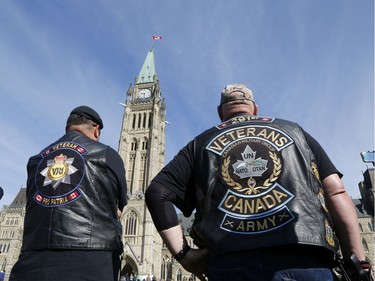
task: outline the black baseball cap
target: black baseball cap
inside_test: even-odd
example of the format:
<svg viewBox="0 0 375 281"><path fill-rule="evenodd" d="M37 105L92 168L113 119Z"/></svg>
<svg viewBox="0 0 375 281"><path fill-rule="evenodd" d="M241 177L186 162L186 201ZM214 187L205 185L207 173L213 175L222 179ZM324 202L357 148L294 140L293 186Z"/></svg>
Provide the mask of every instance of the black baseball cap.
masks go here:
<svg viewBox="0 0 375 281"><path fill-rule="evenodd" d="M93 109L87 106L79 106L72 110L70 114L76 114L87 118L98 124L100 129L103 129L103 122L101 118L97 112Z"/></svg>

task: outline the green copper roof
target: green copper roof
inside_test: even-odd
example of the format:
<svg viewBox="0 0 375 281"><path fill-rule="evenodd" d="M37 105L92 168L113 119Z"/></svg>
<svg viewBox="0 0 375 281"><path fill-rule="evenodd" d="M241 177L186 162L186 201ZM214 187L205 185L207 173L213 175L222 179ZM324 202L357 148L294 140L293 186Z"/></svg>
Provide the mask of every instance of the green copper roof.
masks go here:
<svg viewBox="0 0 375 281"><path fill-rule="evenodd" d="M154 82L153 81L153 79L154 75L158 75L156 73L155 65L153 48L152 50L151 48L148 53L143 65L136 82L137 84L142 83Z"/></svg>

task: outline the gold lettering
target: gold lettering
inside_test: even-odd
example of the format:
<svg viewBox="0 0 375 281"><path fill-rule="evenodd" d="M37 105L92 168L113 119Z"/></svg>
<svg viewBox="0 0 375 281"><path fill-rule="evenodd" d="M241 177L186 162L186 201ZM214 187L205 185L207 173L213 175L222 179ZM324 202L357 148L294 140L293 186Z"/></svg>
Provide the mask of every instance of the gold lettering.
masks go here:
<svg viewBox="0 0 375 281"><path fill-rule="evenodd" d="M242 129L238 129L240 130L237 130L238 137L240 138L244 138L245 137L244 130Z"/></svg>
<svg viewBox="0 0 375 281"><path fill-rule="evenodd" d="M247 221L247 229L246 227L247 231L253 231L251 232L255 231L254 225L255 226L253 221Z"/></svg>
<svg viewBox="0 0 375 281"><path fill-rule="evenodd" d="M234 211L232 212L236 212L236 209L239 213L243 213L243 200L241 199L239 199L237 203L235 205L232 210Z"/></svg>
<svg viewBox="0 0 375 281"><path fill-rule="evenodd" d="M216 139L210 146L209 148L213 149L217 151L221 151L222 147L216 142Z"/></svg>
<svg viewBox="0 0 375 281"><path fill-rule="evenodd" d="M237 227L236 231L237 230L239 230L244 231L245 227L244 229L244 221L241 221Z"/></svg>
<svg viewBox="0 0 375 281"><path fill-rule="evenodd" d="M256 202L256 210L258 213L260 209L266 210L266 207L261 200L262 199L257 199Z"/></svg>
<svg viewBox="0 0 375 281"><path fill-rule="evenodd" d="M259 137L262 137L266 139L267 139L267 129L264 129L256 135Z"/></svg>
<svg viewBox="0 0 375 281"><path fill-rule="evenodd" d="M278 132L277 135L275 131L271 131L271 132L267 138L267 139L271 138L273 140L271 140L274 144L275 142L279 137L280 135Z"/></svg>
<svg viewBox="0 0 375 281"><path fill-rule="evenodd" d="M233 201L236 201L235 198L236 200L236 197L232 195L229 195L225 200L224 202L224 206L229 209L233 207L233 204L229 203L230 199L233 199Z"/></svg>
<svg viewBox="0 0 375 281"><path fill-rule="evenodd" d="M288 139L285 137L281 137L276 141L274 142L276 146L277 145L279 147L283 146L284 145L288 142Z"/></svg>
<svg viewBox="0 0 375 281"><path fill-rule="evenodd" d="M255 128L247 128L247 133L246 131L247 136L255 136Z"/></svg>
<svg viewBox="0 0 375 281"><path fill-rule="evenodd" d="M272 224L274 227L276 225L275 220L275 216L271 216L273 217L268 217L267 220L269 220Z"/></svg>
<svg viewBox="0 0 375 281"><path fill-rule="evenodd" d="M273 194L274 194L276 198L279 203L281 202L281 198L284 197L288 197L288 195L279 191L275 189L273 190Z"/></svg>
<svg viewBox="0 0 375 281"><path fill-rule="evenodd" d="M268 210L269 209L273 208L276 204L274 197L268 194L269 195L265 195L263 198L264 202L267 206Z"/></svg>
<svg viewBox="0 0 375 281"><path fill-rule="evenodd" d="M263 225L260 220L256 221L257 223L257 227L258 231L260 229L264 230L262 229L268 229L268 226L267 221L265 218L263 221Z"/></svg>
<svg viewBox="0 0 375 281"><path fill-rule="evenodd" d="M50 199L48 198L43 198L42 203L42 204L46 205L50 205Z"/></svg>
<svg viewBox="0 0 375 281"><path fill-rule="evenodd" d="M249 213L252 214L254 213L254 200L246 200L245 202L244 213L249 214Z"/></svg>
<svg viewBox="0 0 375 281"><path fill-rule="evenodd" d="M233 134L237 132L236 131L230 131L225 134L230 136L232 140L235 140L236 138L237 137Z"/></svg>
<svg viewBox="0 0 375 281"><path fill-rule="evenodd" d="M265 195L258 198L244 198L238 197L232 194L227 196L222 206L227 210L229 210L234 213L243 214L247 215L250 214L255 214L272 209L273 208L284 201L285 198L288 198L288 194L274 188L271 193Z"/></svg>
<svg viewBox="0 0 375 281"><path fill-rule="evenodd" d="M68 202L67 197L62 197L58 198L52 198L51 201L51 205L60 205L65 203Z"/></svg>
<svg viewBox="0 0 375 281"><path fill-rule="evenodd" d="M223 146L224 146L230 142L223 136L221 136L217 139L222 145Z"/></svg>

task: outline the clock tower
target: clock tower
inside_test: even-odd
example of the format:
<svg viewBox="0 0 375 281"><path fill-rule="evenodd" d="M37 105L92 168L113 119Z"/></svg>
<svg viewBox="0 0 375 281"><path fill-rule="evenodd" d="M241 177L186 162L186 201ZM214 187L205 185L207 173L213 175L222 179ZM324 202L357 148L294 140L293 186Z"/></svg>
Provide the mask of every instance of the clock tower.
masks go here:
<svg viewBox="0 0 375 281"><path fill-rule="evenodd" d="M122 238L124 245L124 255L121 267L121 275L130 274L144 275L153 274L159 277L161 270L162 241L153 223L145 203L144 195L147 187L152 179L161 169L164 165L165 137L165 115L166 109L155 67L154 50L149 50L139 75L135 78L134 85L130 84L127 94L119 143L119 153L123 160L125 165L128 193L128 204L125 208L121 217L123 227Z"/></svg>

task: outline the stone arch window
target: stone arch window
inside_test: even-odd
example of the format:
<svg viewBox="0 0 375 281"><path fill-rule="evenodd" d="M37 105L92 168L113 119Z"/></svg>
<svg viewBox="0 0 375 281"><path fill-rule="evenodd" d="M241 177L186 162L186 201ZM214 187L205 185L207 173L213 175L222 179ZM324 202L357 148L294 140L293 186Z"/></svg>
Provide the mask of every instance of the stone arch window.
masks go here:
<svg viewBox="0 0 375 281"><path fill-rule="evenodd" d="M143 142L142 143L142 150L147 150L148 146L148 142L147 138L144 138Z"/></svg>
<svg viewBox="0 0 375 281"><path fill-rule="evenodd" d="M172 276L172 260L168 257L164 257L162 262L161 275L161 279L164 280L170 280L170 279Z"/></svg>
<svg viewBox="0 0 375 281"><path fill-rule="evenodd" d="M137 215L134 211L130 211L126 216L125 223L124 235L127 236L136 236L137 231L138 219Z"/></svg>
<svg viewBox="0 0 375 281"><path fill-rule="evenodd" d="M369 252L368 244L367 244L366 240L362 238L362 244L365 252Z"/></svg>
<svg viewBox="0 0 375 281"><path fill-rule="evenodd" d="M363 228L360 222L359 225L360 232L363 232Z"/></svg>
<svg viewBox="0 0 375 281"><path fill-rule="evenodd" d="M137 140L135 139L134 138L131 144L131 151L136 151L137 149Z"/></svg>
<svg viewBox="0 0 375 281"><path fill-rule="evenodd" d="M178 268L176 272L177 281L182 281L182 274L180 269Z"/></svg>
<svg viewBox="0 0 375 281"><path fill-rule="evenodd" d="M152 116L150 113L148 121L148 128L150 128L152 123Z"/></svg>
<svg viewBox="0 0 375 281"><path fill-rule="evenodd" d="M147 117L145 112L143 115L143 128L146 128L146 117Z"/></svg>
<svg viewBox="0 0 375 281"><path fill-rule="evenodd" d="M3 261L1 265L1 270L4 271L7 264L7 259L3 259Z"/></svg>
<svg viewBox="0 0 375 281"><path fill-rule="evenodd" d="M141 128L141 113L139 113L138 116L138 128Z"/></svg>
<svg viewBox="0 0 375 281"><path fill-rule="evenodd" d="M369 231L374 231L374 228L372 222L370 222L369 221L368 226Z"/></svg>
<svg viewBox="0 0 375 281"><path fill-rule="evenodd" d="M132 129L135 129L136 119L136 115L134 112L133 116Z"/></svg>

